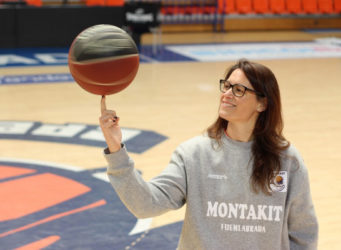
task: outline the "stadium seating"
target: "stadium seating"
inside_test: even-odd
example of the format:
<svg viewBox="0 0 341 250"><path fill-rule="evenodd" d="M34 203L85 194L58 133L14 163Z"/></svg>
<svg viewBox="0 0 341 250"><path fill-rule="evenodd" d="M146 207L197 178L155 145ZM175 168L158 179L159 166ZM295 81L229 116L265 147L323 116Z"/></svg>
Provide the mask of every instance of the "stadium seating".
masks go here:
<svg viewBox="0 0 341 250"><path fill-rule="evenodd" d="M286 0L286 4L288 13L293 14L298 14L302 13L302 5L301 0Z"/></svg>
<svg viewBox="0 0 341 250"><path fill-rule="evenodd" d="M218 8L218 13L222 14L223 13L225 14L236 13L235 1L233 0L218 0L218 4L217 2Z"/></svg>
<svg viewBox="0 0 341 250"><path fill-rule="evenodd" d="M333 13L334 11L333 4L333 0L318 0L318 2L319 12L324 13Z"/></svg>
<svg viewBox="0 0 341 250"><path fill-rule="evenodd" d="M42 6L42 0L26 0L27 5L36 6L38 7Z"/></svg>
<svg viewBox="0 0 341 250"><path fill-rule="evenodd" d="M266 13L270 13L269 2L269 0L253 0L253 8L255 13L265 14Z"/></svg>
<svg viewBox="0 0 341 250"><path fill-rule="evenodd" d="M89 6L105 6L105 0L86 0L86 5Z"/></svg>
<svg viewBox="0 0 341 250"><path fill-rule="evenodd" d="M251 14L255 15L260 14L272 14L276 15L287 14L298 14L302 15L319 14L324 14L324 15L341 13L341 0L160 0L162 5L161 10L161 14L165 17L164 20L175 20L176 23L188 20L195 22L206 19L207 20L208 16L213 16L217 14L223 15L234 14L246 15ZM89 6L123 6L126 0L78 0ZM24 0L28 6L41 6L45 4L43 0ZM9 2L12 0L0 0L0 3L4 1ZM152 0L134 0L137 1L154 1Z"/></svg>
<svg viewBox="0 0 341 250"><path fill-rule="evenodd" d="M302 0L303 6L303 12L307 14L313 14L318 13L317 2L317 0Z"/></svg>
<svg viewBox="0 0 341 250"><path fill-rule="evenodd" d="M106 0L106 1L105 5L108 6L123 6L124 4L124 0Z"/></svg>
<svg viewBox="0 0 341 250"><path fill-rule="evenodd" d="M253 13L252 2L251 0L236 0L236 11L240 14L248 14Z"/></svg>
<svg viewBox="0 0 341 250"><path fill-rule="evenodd" d="M276 14L281 14L286 13L285 0L270 0L270 7L271 13Z"/></svg>
<svg viewBox="0 0 341 250"><path fill-rule="evenodd" d="M341 13L341 0L334 0L334 11L337 13Z"/></svg>

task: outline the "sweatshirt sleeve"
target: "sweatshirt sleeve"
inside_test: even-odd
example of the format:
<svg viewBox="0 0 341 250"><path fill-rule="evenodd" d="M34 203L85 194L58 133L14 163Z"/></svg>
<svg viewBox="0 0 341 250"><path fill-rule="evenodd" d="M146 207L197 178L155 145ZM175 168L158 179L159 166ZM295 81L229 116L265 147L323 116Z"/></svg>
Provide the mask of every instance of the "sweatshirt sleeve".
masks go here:
<svg viewBox="0 0 341 250"><path fill-rule="evenodd" d="M122 201L130 212L139 218L144 218L153 217L174 209L178 209L185 203L186 197L186 175L184 163L179 150L175 151L168 166L161 174L150 181L146 182L138 171L134 167L134 162L129 156L124 146L123 148L117 152L105 155L108 165L107 173L111 184Z"/></svg>
<svg viewBox="0 0 341 250"><path fill-rule="evenodd" d="M318 232L318 225L317 218L315 214L314 208L311 196L310 189L308 173L302 159L298 159L298 167L292 174L293 176L291 177L292 181L291 189L294 194L290 203L288 218L288 225L290 245L291 250L317 250Z"/></svg>

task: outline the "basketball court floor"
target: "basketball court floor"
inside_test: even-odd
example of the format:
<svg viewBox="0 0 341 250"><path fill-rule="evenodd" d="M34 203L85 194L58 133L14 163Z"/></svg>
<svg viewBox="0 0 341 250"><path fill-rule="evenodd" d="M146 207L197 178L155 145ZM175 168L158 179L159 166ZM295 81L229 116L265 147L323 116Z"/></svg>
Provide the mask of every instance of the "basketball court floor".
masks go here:
<svg viewBox="0 0 341 250"><path fill-rule="evenodd" d="M169 161L171 154L180 143L203 132L217 117L219 98L218 80L222 77L226 69L239 58L244 57L267 65L277 76L281 89L286 138L297 147L304 159L309 171L312 194L320 226L319 249L339 249L341 242L341 177L341 30L307 30L291 32L247 32L225 33L162 34L162 45L157 47L157 54L153 54L152 35L145 35L142 39L140 68L134 82L124 91L106 98L108 108L115 109L120 117L124 140L137 168L147 180L160 173ZM69 73L67 62L67 49L42 49L0 50L0 243L1 249L158 249L167 250L176 248L185 208L153 218L138 220L129 213L122 204L108 182L105 174L106 166L102 151L105 145L97 124L100 113L100 97L87 93L75 83Z"/></svg>

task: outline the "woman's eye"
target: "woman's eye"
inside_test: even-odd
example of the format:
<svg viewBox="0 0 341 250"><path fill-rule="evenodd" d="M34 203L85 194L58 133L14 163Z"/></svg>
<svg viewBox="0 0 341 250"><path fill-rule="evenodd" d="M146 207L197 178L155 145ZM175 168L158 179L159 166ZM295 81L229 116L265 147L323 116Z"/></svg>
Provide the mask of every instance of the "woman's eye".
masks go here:
<svg viewBox="0 0 341 250"><path fill-rule="evenodd" d="M236 91L239 93L243 93L244 92L244 88L239 86L237 86L235 90Z"/></svg>
<svg viewBox="0 0 341 250"><path fill-rule="evenodd" d="M225 90L227 90L232 86L229 84L225 84L224 86Z"/></svg>

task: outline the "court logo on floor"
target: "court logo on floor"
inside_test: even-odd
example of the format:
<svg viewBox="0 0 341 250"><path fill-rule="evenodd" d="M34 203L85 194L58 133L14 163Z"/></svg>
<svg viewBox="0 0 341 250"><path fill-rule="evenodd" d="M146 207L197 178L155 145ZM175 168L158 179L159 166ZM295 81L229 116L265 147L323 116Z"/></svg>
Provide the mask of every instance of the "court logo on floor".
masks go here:
<svg viewBox="0 0 341 250"><path fill-rule="evenodd" d="M7 158L0 158L0 212L0 243L1 249L128 249L132 248L144 250L157 248L168 250L176 248L181 229L182 222L171 223L159 228L150 229L152 218L136 219L124 206L110 184L106 172L106 167L90 170L77 167L45 162ZM41 141L91 146L105 148L105 142L99 127L94 125L78 124L74 123L56 124L28 121L0 121L0 139L13 140ZM123 128L123 139L128 151L140 154L167 139L167 137L152 131L127 128Z"/></svg>
<svg viewBox="0 0 341 250"><path fill-rule="evenodd" d="M0 121L0 139L16 139L21 140L44 141L50 142L74 144L98 147L106 147L105 141L99 126L74 123L58 124L45 124L40 122L26 121ZM142 153L167 139L167 137L158 133L153 131L128 128L122 128L122 132L123 136L122 140L129 152L141 154Z"/></svg>
<svg viewBox="0 0 341 250"><path fill-rule="evenodd" d="M144 221L137 220L123 205L107 180L105 169L85 170L76 167L32 161L19 161L15 159L0 158L0 241L1 249L126 249L134 244L136 249L152 249L156 245L163 246L162 249L175 249L181 226L178 222L159 229L145 231L149 225Z"/></svg>

